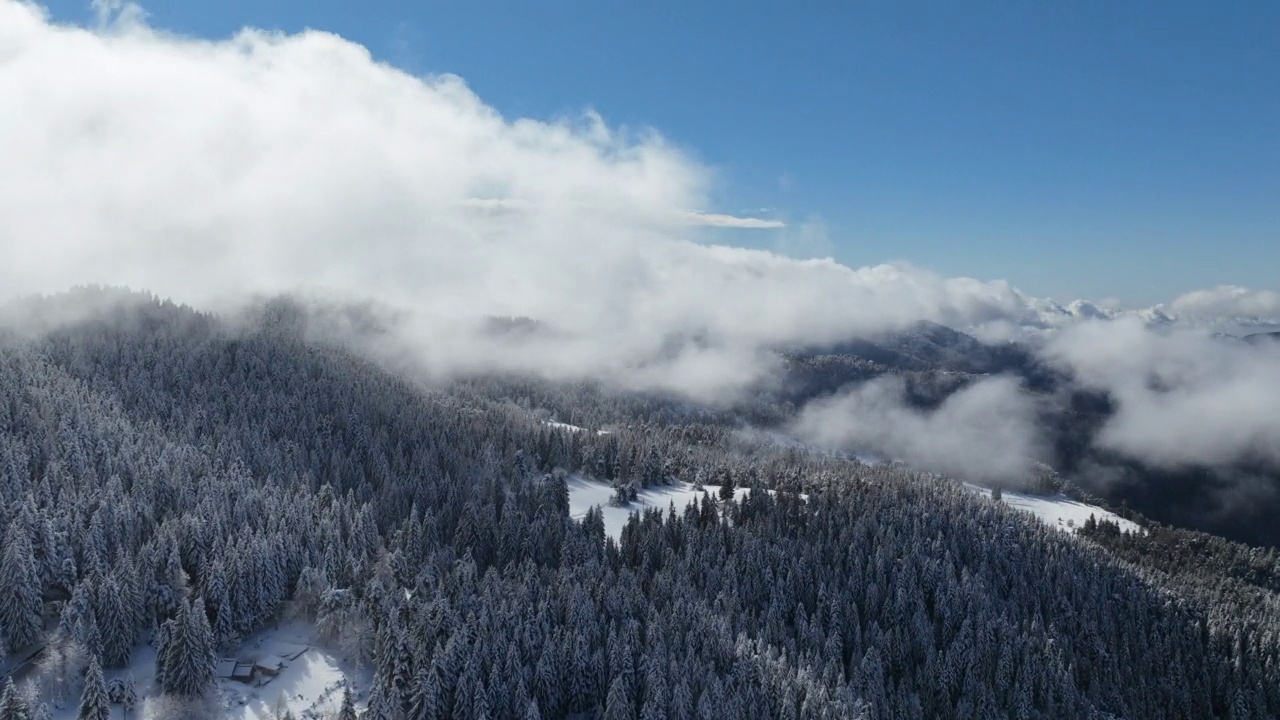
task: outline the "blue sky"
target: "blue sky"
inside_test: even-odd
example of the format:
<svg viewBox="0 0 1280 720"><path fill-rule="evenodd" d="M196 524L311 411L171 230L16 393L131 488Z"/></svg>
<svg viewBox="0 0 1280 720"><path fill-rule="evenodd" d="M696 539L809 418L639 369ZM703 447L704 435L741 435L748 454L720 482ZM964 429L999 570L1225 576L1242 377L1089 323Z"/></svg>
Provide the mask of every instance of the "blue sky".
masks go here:
<svg viewBox="0 0 1280 720"><path fill-rule="evenodd" d="M1005 279L1035 295L1156 302L1190 289L1227 283L1275 290L1280 245L1280 3L979 2L913 3L543 2L437 3L231 0L214 4L153 0L142 3L154 26L189 35L223 38L245 25L293 32L308 27L331 31L368 46L375 56L416 73L456 72L488 103L507 115L549 118L595 108L612 124L653 127L717 173L713 211L758 215L767 207L794 228L788 238L775 231L734 231L723 238L736 244L824 251L852 266L900 259L946 274ZM44 2L58 20L89 21L87 2ZM805 222L824 226L828 244L807 244L794 236Z"/></svg>

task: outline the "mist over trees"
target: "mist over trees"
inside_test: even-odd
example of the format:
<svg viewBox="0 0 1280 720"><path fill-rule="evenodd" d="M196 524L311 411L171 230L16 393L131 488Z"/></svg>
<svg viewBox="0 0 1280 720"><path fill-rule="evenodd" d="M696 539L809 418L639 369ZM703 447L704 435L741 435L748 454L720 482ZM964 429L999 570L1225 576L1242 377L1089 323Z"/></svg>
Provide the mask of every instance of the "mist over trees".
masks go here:
<svg viewBox="0 0 1280 720"><path fill-rule="evenodd" d="M334 32L244 30L216 39L156 28L132 1L93 1L94 21L65 21L35 2L0 0L0 189L0 287L13 294L58 291L81 281L147 287L162 297L99 285L0 304L0 663L0 720L114 718L115 704L153 718L209 718L227 709L219 662L292 622L358 670L325 691L339 720L681 720L727 718L1280 718L1280 459L1280 292L1227 285L1191 291L1146 308L1034 297L1003 279L948 277L901 262L855 267L794 249L829 245L819 216L799 222L786 202L728 215L717 171L654 130L612 125L594 110L551 120L506 115L454 75L412 73ZM1105 515L1053 525L1016 510L1021 488L1107 507ZM726 233L764 231L760 242L735 244ZM585 511L584 486L607 504Z"/></svg>
<svg viewBox="0 0 1280 720"><path fill-rule="evenodd" d="M278 616L289 599L335 644L363 652L376 671L364 715L377 718L563 717L688 718L1269 717L1280 713L1280 611L1276 557L1212 539L1171 540L1158 528L1140 539L1093 525L1074 538L966 491L952 481L751 439L716 414L652 396L621 395L591 386L491 377L433 386L418 385L338 346L307 340L290 303L274 303L248 326L142 295L120 307L36 333L8 333L0 341L0 520L4 577L0 629L7 643L41 639L72 667L42 690L44 698L71 692L81 711L95 717L101 701L94 667L121 667L140 642L156 645L158 677L167 695L190 699L207 691L214 654ZM638 513L614 541L597 512L569 518L567 472L652 487L679 479L750 488L741 501L710 493L688 507ZM550 425L548 416L610 430L604 434ZM61 608L47 633L38 619L42 608ZM1201 558L1189 568L1164 547Z"/></svg>

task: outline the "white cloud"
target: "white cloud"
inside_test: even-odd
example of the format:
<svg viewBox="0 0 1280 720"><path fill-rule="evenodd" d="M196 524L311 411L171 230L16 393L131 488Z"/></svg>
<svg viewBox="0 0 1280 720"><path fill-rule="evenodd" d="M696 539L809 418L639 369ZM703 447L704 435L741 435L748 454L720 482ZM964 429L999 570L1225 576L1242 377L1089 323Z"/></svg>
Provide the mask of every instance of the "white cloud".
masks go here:
<svg viewBox="0 0 1280 720"><path fill-rule="evenodd" d="M1109 322L1090 322L1066 329L1052 338L1045 355L1071 369L1084 384L1110 393L1119 407L1097 440L1101 445L1158 466L1221 466L1244 460L1261 460L1280 464L1280 342L1255 345L1214 339L1204 332L1188 330L1153 332L1134 316Z"/></svg>
<svg viewBox="0 0 1280 720"><path fill-rule="evenodd" d="M652 132L612 127L594 113L559 122L503 117L454 76L416 77L375 61L364 48L327 33L279 34L250 30L220 41L184 39L150 29L136 6L100 2L100 28L59 27L32 5L0 0L0 149L0 287L11 294L58 291L83 282L125 285L203 306L256 294L299 291L330 300L371 301L396 318L396 350L433 373L501 368L561 377L597 377L713 398L741 388L775 368L774 346L837 341L925 320L1010 338L1021 328L1053 328L1116 312L1082 304L1064 307L1031 299L1005 282L942 277L901 263L851 269L829 259L793 259L776 253L702 244L699 226L778 229L779 221L690 211L707 206L711 173ZM1274 451L1274 376L1262 359L1222 359L1216 352L1184 361L1182 394L1151 394L1133 380L1173 359L1156 338L1094 339L1092 323L1058 356L1121 392L1122 413L1107 437L1119 448L1176 459ZM994 379L959 393L936 413L923 415L894 404L878 385L805 413L811 432L822 435L820 417L880 417L889 427L835 422L830 440L871 440L935 466L1001 475L1015 472L1035 446L1017 427L1027 412L1013 383ZM1182 316L1276 316L1276 293L1221 289L1175 299L1169 311ZM485 315L534 317L556 328L555 338L535 335L513 342L477 332ZM787 232L806 243L803 255L829 241L821 224L807 223ZM1141 351L1132 370L1114 374L1131 352ZM1214 380L1215 362L1229 373Z"/></svg>
<svg viewBox="0 0 1280 720"><path fill-rule="evenodd" d="M786 227L786 223L780 220L738 216L696 211L686 211L682 215L689 224L724 228L747 229L780 229Z"/></svg>
<svg viewBox="0 0 1280 720"><path fill-rule="evenodd" d="M795 260L764 252L701 244L695 224L745 228L777 228L778 221L688 211L706 205L710 173L651 132L610 127L595 113L560 122L503 118L454 76L415 77L373 60L366 49L323 31L290 35L250 30L220 41L186 39L154 31L130 5L104 5L103 28L56 26L31 5L0 0L0 87L7 118L0 126L0 216L1 286L11 293L52 292L80 283L124 285L199 304L256 293L303 291L330 298L368 299L409 313L402 326L416 356L438 371L500 364L560 375L591 374L684 389L739 384L767 365L762 350L774 344L835 339L927 319L961 325L1024 313L1025 298L1006 284L939 277L902 264L852 269L828 260ZM577 341L526 344L520 353L499 352L469 330L483 315L522 315L542 319ZM672 337L706 337L705 345L672 352Z"/></svg>
<svg viewBox="0 0 1280 720"><path fill-rule="evenodd" d="M1224 285L1213 288L1190 292L1177 297L1168 304L1168 310L1181 319L1189 320L1267 325L1280 324L1280 293L1263 290L1253 290L1236 286Z"/></svg>
<svg viewBox="0 0 1280 720"><path fill-rule="evenodd" d="M923 411L904 405L904 383L898 378L886 377L868 382L833 398L817 401L806 407L790 430L798 436L821 446L866 451L905 461L922 468L979 481L1014 482L1027 480L1039 453L1034 401L1013 378L999 377L983 379L949 396L936 411Z"/></svg>

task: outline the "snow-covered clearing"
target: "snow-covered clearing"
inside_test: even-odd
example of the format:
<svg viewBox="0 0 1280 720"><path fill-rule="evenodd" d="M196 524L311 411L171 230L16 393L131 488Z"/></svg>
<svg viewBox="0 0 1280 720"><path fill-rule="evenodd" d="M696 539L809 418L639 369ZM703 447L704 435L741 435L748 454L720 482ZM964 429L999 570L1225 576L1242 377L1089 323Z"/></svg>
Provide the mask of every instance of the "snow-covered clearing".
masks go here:
<svg viewBox="0 0 1280 720"><path fill-rule="evenodd" d="M1072 533L1076 532L1092 514L1097 520L1107 520L1117 523L1123 532L1142 532L1140 526L1113 513L1099 507L1079 502L1060 494L1053 496L1041 496L1011 491L1002 491L1003 502L1012 508L1031 513L1047 525ZM991 494L990 489L966 483L965 488L989 498Z"/></svg>
<svg viewBox="0 0 1280 720"><path fill-rule="evenodd" d="M234 720L264 720L283 716L286 711L299 718L335 716L340 706L345 683L350 681L357 696L362 698L370 680L368 668L355 668L333 652L315 645L312 627L303 623L293 623L258 633L241 645L234 657L239 660L282 662L284 666L278 675L259 686L224 679L218 681L226 706L226 718ZM293 659L289 658L299 650L304 645L306 650Z"/></svg>
<svg viewBox="0 0 1280 720"><path fill-rule="evenodd" d="M597 506L601 507L606 533L617 540L631 514L650 508L658 508L664 511L673 504L679 513L705 492L718 498L719 485L704 485L705 491L695 491L693 484L681 482L668 486L659 486L642 489L638 494L638 498L624 507L612 506L609 501L614 492L609 483L589 479L575 474L567 479L570 498L570 515L577 520L583 518L589 509ZM735 489L735 498L740 500L750 492L749 488L740 488Z"/></svg>
<svg viewBox="0 0 1280 720"><path fill-rule="evenodd" d="M279 661L282 667L278 675L268 679L262 676L250 684L224 678L216 681L222 713L219 717L228 720L264 720L282 717L289 711L298 719L336 717L345 684L351 681L356 698L364 698L371 681L370 668L357 668L335 653L316 645L311 625L298 622L264 630L250 637L233 653L224 656L246 662L263 661ZM130 720L163 720L172 713L159 700L160 691L155 679L155 650L146 642L135 647L128 668L104 671L104 677L109 684L113 678L132 679L136 687L137 707L127 715ZM67 698L61 709L51 708L53 720L75 720L80 691L76 687L74 697ZM113 720L125 717L123 705L113 704L110 709Z"/></svg>
<svg viewBox="0 0 1280 720"><path fill-rule="evenodd" d="M156 714L147 715L144 698L158 695L158 688L155 678L156 653L154 648L145 642L133 648L128 667L119 669L104 670L104 678L108 685L117 678L134 683L138 706L126 716L131 720L146 720L151 717L160 717ZM54 698L45 696L44 700L50 703L51 717L55 720L75 720L80 697L80 689L81 685L77 684L63 701L60 709L53 704ZM111 704L111 716L113 720L126 717L124 706L117 704ZM39 684L41 672L37 670L28 679Z"/></svg>
<svg viewBox="0 0 1280 720"><path fill-rule="evenodd" d="M586 428L566 423L548 420L550 421L544 421L547 426L554 428L574 432L586 431ZM611 432L608 430L599 429L601 430L596 430L596 434L601 435L605 435Z"/></svg>

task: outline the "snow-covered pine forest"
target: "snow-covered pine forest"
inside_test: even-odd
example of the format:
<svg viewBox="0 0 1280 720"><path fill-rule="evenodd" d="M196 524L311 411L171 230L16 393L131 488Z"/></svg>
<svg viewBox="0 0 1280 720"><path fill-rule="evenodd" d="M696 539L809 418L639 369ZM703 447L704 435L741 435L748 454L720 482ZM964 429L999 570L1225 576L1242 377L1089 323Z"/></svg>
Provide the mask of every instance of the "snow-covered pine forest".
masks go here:
<svg viewBox="0 0 1280 720"><path fill-rule="evenodd" d="M1280 716L1280 554L1153 524L1137 535L1104 520L1066 534L949 480L743 438L736 418L666 398L519 378L469 378L429 386L395 373L347 348L307 338L304 316L287 302L270 302L250 321L234 322L147 296L86 290L24 305L0 336L0 638L7 656L42 647L36 666L0 697L0 718L115 718L129 705L160 718L222 714L213 665L245 638L284 619L301 618L326 643L373 670L365 687L349 681L334 717L376 719L623 718L1264 718ZM707 493L689 506L645 510L614 541L597 511L570 517L568 480L577 476L612 482L623 490L682 481L750 489L745 493ZM128 689L103 677L140 657L154 658L157 697L125 702ZM72 319L60 318L65 306L99 308ZM547 419L611 429L584 433Z"/></svg>

